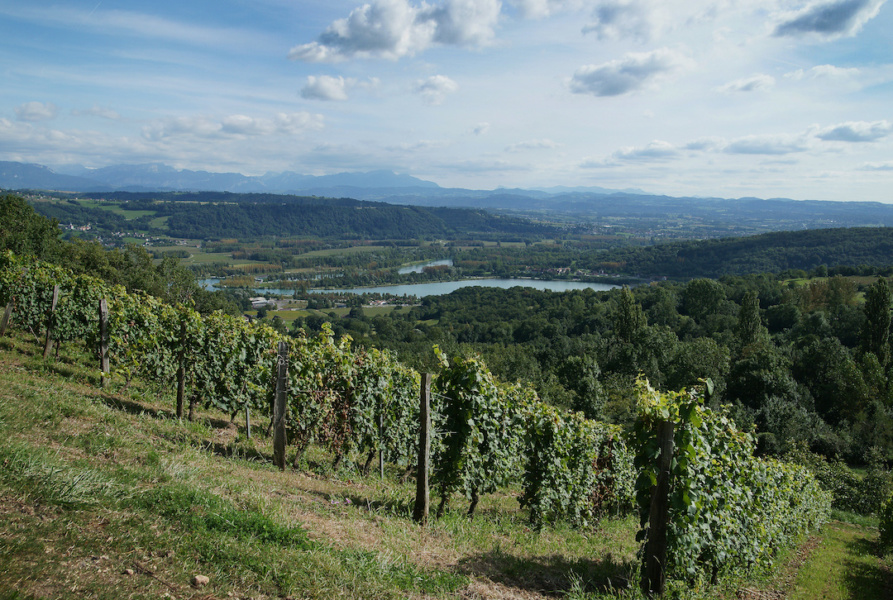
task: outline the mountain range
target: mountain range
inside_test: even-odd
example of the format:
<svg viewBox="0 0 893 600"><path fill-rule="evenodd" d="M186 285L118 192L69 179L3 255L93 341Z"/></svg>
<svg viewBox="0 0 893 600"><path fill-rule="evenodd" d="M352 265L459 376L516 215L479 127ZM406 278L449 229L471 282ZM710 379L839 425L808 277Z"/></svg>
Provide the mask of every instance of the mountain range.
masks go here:
<svg viewBox="0 0 893 600"><path fill-rule="evenodd" d="M251 176L234 173L216 173L176 169L163 164L118 165L95 169L77 166L54 170L46 166L16 162L0 162L0 188L10 190L44 190L62 192L109 194L113 192L146 193L224 192L232 195L231 201L239 201L237 196L266 195L267 199L258 201L276 201L274 194L354 199L424 207L471 208L505 212L535 218L539 215L568 215L570 221L586 221L610 227L634 222L640 231L672 229L674 221L683 221L690 227L685 236L698 236L697 227L702 226L706 237L771 231L839 227L893 226L893 204L853 201L844 202L753 198L677 197L649 194L636 189L608 189L602 187L474 190L442 187L433 182L385 170L316 176L288 172Z"/></svg>
<svg viewBox="0 0 893 600"><path fill-rule="evenodd" d="M407 175L385 170L366 172L349 172L320 176L306 175L293 172L269 173L259 176L248 176L237 173L217 173L179 169L158 163L117 165L93 169L77 165L55 169L43 165L4 161L0 161L0 188L14 190L45 190L75 192L103 192L118 191L141 192L198 191L223 191L237 193L263 193L341 196L364 200L379 200L393 196L462 197L474 199L507 194L541 198L570 193L589 193L608 194L620 191L638 193L645 193L638 190L614 190L600 187L559 187L528 190L500 188L492 191L443 188L435 183Z"/></svg>

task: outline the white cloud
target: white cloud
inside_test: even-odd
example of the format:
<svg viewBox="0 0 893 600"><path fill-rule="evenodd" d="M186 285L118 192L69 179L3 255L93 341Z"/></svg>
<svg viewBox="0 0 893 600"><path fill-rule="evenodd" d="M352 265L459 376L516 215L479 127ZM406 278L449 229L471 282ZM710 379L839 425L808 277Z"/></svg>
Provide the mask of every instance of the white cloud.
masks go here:
<svg viewBox="0 0 893 600"><path fill-rule="evenodd" d="M828 39L840 37L853 36L859 32L866 22L875 17L886 0L839 0L821 1L810 3L800 10L781 14L774 30L774 36L789 36L814 35Z"/></svg>
<svg viewBox="0 0 893 600"><path fill-rule="evenodd" d="M348 87L353 85L353 80L342 77L324 76L308 76L306 85L301 89L301 98L329 101L343 101L348 99L347 92Z"/></svg>
<svg viewBox="0 0 893 600"><path fill-rule="evenodd" d="M662 161L672 159L678 157L680 153L676 147L668 142L656 140L643 147L625 147L613 153L612 157L617 160L624 161Z"/></svg>
<svg viewBox="0 0 893 600"><path fill-rule="evenodd" d="M494 28L498 21L501 10L501 0L447 0L443 5L432 8L428 11L422 11L423 19L436 23L434 41L446 45L469 46L481 46L490 43L495 35Z"/></svg>
<svg viewBox="0 0 893 600"><path fill-rule="evenodd" d="M893 171L893 161L886 161L888 162L872 163L868 163L863 166L863 170L876 171Z"/></svg>
<svg viewBox="0 0 893 600"><path fill-rule="evenodd" d="M280 113L270 118L257 118L244 115L230 115L218 120L207 116L178 117L155 122L143 128L142 135L145 140L158 141L174 138L192 138L221 139L231 137L282 135L292 135L322 129L324 120L321 115L304 112L296 113Z"/></svg>
<svg viewBox="0 0 893 600"><path fill-rule="evenodd" d="M589 0L511 0L511 4L515 5L522 17L535 19L548 17L554 14L570 10L575 10L580 8L586 4Z"/></svg>
<svg viewBox="0 0 893 600"><path fill-rule="evenodd" d="M655 37L661 25L663 8L661 3L655 3L650 0L603 0L597 3L593 13L594 21L583 28L583 33L594 33L600 40L614 40L631 38L648 41Z"/></svg>
<svg viewBox="0 0 893 600"><path fill-rule="evenodd" d="M442 4L434 6L423 3L416 7L406 0L377 0L353 10L348 17L337 20L324 31L316 41L293 47L288 55L290 59L308 62L334 62L356 57L397 59L416 54L435 44L466 46L480 46L489 43L495 35L494 29L497 23L501 8L501 0L447 0Z"/></svg>
<svg viewBox="0 0 893 600"><path fill-rule="evenodd" d="M736 93L741 92L764 91L774 87L775 83L775 79L771 76L763 74L759 74L752 77L744 78L733 81L722 86L717 90L723 93Z"/></svg>
<svg viewBox="0 0 893 600"><path fill-rule="evenodd" d="M813 79L837 79L853 77L861 73L859 68L843 68L828 64L816 66L806 70L800 69L785 74L784 77L796 80Z"/></svg>
<svg viewBox="0 0 893 600"><path fill-rule="evenodd" d="M725 145L725 141L721 138L715 137L704 137L692 141L684 145L683 148L687 150L698 151L713 151L721 148Z"/></svg>
<svg viewBox="0 0 893 600"><path fill-rule="evenodd" d="M432 105L437 105L443 102L447 95L454 93L459 89L458 84L447 76L439 75L436 75L416 82L415 92L419 94L425 103Z"/></svg>
<svg viewBox="0 0 893 600"><path fill-rule="evenodd" d="M570 82L571 92L601 96L616 96L636 91L644 87L649 83L688 64L689 60L681 54L666 48L646 53L628 53L624 58L599 65L586 65L577 70Z"/></svg>
<svg viewBox="0 0 893 600"><path fill-rule="evenodd" d="M520 152L530 150L550 150L558 148L561 145L549 139L538 139L536 140L528 140L517 143L507 147L505 152Z"/></svg>
<svg viewBox="0 0 893 600"><path fill-rule="evenodd" d="M816 137L825 141L838 141L855 143L864 142L872 142L886 137L893 133L893 124L885 120L871 122L847 122L822 129L816 133Z"/></svg>
<svg viewBox="0 0 893 600"><path fill-rule="evenodd" d="M724 152L732 154L782 155L803 152L809 149L802 136L780 135L773 135L757 135L745 136L732 141L724 147Z"/></svg>
<svg viewBox="0 0 893 600"><path fill-rule="evenodd" d="M53 103L44 103L33 101L19 106L14 109L16 117L19 121L34 122L50 120L56 117L58 109Z"/></svg>
<svg viewBox="0 0 893 600"><path fill-rule="evenodd" d="M277 113L273 119L273 123L276 131L283 134L294 135L312 131L318 131L324 129L324 120L322 115L301 111L302 112L282 113Z"/></svg>

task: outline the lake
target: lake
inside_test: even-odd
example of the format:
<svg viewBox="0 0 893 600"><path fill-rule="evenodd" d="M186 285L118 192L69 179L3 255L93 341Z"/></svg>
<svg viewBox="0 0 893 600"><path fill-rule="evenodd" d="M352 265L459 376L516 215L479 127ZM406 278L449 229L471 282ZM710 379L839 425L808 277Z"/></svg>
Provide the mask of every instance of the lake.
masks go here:
<svg viewBox="0 0 893 600"><path fill-rule="evenodd" d="M526 279L504 279L491 278L414 284L388 285L372 287L341 288L328 290L322 289L310 289L311 293L329 293L333 292L359 294L368 293L376 293L399 296L408 295L423 297L433 295L444 295L461 288L474 286L491 287L506 289L513 287L525 287L559 292L575 290L590 289L597 291L606 291L620 286L611 284L565 281ZM267 296L272 295L291 296L295 290L289 289L254 288L258 294ZM205 279L199 283L207 289L213 289L220 280L214 279Z"/></svg>

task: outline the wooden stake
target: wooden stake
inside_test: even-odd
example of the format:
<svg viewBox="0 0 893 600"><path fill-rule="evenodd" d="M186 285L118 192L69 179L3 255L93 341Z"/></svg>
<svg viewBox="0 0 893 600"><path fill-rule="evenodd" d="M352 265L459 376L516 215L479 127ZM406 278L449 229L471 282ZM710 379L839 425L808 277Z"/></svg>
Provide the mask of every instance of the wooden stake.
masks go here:
<svg viewBox="0 0 893 600"><path fill-rule="evenodd" d="M180 331L180 348L178 354L177 383L176 414L177 418L182 419L184 411L185 388L186 372L186 363L185 359L186 353L186 339L187 327L186 318L182 316Z"/></svg>
<svg viewBox="0 0 893 600"><path fill-rule="evenodd" d="M431 424L430 413L430 397L431 375L426 373L421 375L420 406L420 427L417 472L417 491L413 515L413 519L423 525L427 523L430 503L428 473L429 475L430 445L430 428Z"/></svg>
<svg viewBox="0 0 893 600"><path fill-rule="evenodd" d="M99 305L99 326L100 330L99 341L99 352L101 375L100 382L100 386L104 387L107 381L107 375L109 372L109 365L108 346L109 340L108 325L109 313L107 301L101 298Z"/></svg>
<svg viewBox="0 0 893 600"><path fill-rule="evenodd" d="M274 458L274 464L281 470L285 470L286 456L286 447L287 443L285 425L285 420L287 401L288 371L288 361L289 347L286 342L280 342L278 348L276 391L274 409L274 430L273 434Z"/></svg>
<svg viewBox="0 0 893 600"><path fill-rule="evenodd" d="M643 593L650 598L654 595L662 596L665 590L667 545L667 530L669 514L670 469L674 448L674 424L669 421L661 421L657 427L659 450L657 482L652 491L649 519L649 525L645 547L644 565L641 586Z"/></svg>
<svg viewBox="0 0 893 600"><path fill-rule="evenodd" d="M0 336L4 336L10 320L13 309L14 304L12 300L6 305L6 307L2 319L0 322Z"/></svg>
<svg viewBox="0 0 893 600"><path fill-rule="evenodd" d="M53 289L52 301L47 324L46 339L43 357L45 359L49 357L52 347L54 341L52 337L54 315L59 296L60 287L57 283Z"/></svg>

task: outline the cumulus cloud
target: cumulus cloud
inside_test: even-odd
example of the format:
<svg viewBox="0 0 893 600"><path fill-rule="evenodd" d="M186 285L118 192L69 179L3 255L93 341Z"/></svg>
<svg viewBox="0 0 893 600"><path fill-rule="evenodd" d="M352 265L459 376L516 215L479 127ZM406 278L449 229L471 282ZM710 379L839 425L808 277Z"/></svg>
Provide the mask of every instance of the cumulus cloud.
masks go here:
<svg viewBox="0 0 893 600"><path fill-rule="evenodd" d="M872 142L886 137L893 133L893 124L885 120L871 122L848 122L822 129L816 133L816 137L824 141L838 141L855 143L866 142Z"/></svg>
<svg viewBox="0 0 893 600"><path fill-rule="evenodd" d="M432 105L437 105L442 103L446 96L457 91L459 87L455 81L444 75L435 75L424 80L420 80L416 82L415 92L419 94L425 103Z"/></svg>
<svg viewBox="0 0 893 600"><path fill-rule="evenodd" d="M823 38L831 39L844 36L852 36L858 33L867 21L875 17L886 0L836 0L826 1L810 2L802 10L781 14L773 34L780 37L785 36L816 35Z"/></svg>
<svg viewBox="0 0 893 600"><path fill-rule="evenodd" d="M33 101L19 106L14 109L16 117L19 121L33 122L49 120L56 117L58 110L57 106L51 103L44 103Z"/></svg>
<svg viewBox="0 0 893 600"><path fill-rule="evenodd" d="M760 74L752 77L739 79L728 83L720 87L719 91L725 93L751 92L756 91L764 91L772 88L775 84L775 79L770 75Z"/></svg>
<svg viewBox="0 0 893 600"><path fill-rule="evenodd" d="M801 136L779 135L753 135L739 138L730 142L724 149L725 153L736 154L782 155L807 151L806 144Z"/></svg>
<svg viewBox="0 0 893 600"><path fill-rule="evenodd" d="M395 59L416 54L435 44L466 46L478 46L486 44L492 40L501 9L501 0L448 0L438 5L413 5L407 0L377 0L354 9L346 18L337 20L324 31L316 41L293 47L288 55L290 59L308 62L334 62L356 57L366 57Z"/></svg>
<svg viewBox="0 0 893 600"><path fill-rule="evenodd" d="M597 3L593 13L594 21L583 28L583 33L593 33L601 40L613 40L631 38L647 41L653 38L659 30L662 13L662 3L655 3L650 0L603 0Z"/></svg>
<svg viewBox="0 0 893 600"><path fill-rule="evenodd" d="M579 9L586 4L588 0L511 0L511 4L515 5L522 16L528 18L544 18L563 11Z"/></svg>
<svg viewBox="0 0 893 600"><path fill-rule="evenodd" d="M270 118L257 118L244 115L231 115L218 119L202 116L180 117L158 121L143 128L142 135L145 140L158 141L174 138L194 138L217 139L232 137L248 137L280 134L291 135L322 129L324 120L321 115L304 112L279 113Z"/></svg>
<svg viewBox="0 0 893 600"><path fill-rule="evenodd" d="M816 66L806 70L800 69L785 74L784 77L797 80L834 79L847 78L860 74L860 69L856 68L843 68L828 64Z"/></svg>
<svg viewBox="0 0 893 600"><path fill-rule="evenodd" d="M353 80L342 77L324 76L308 76L306 85L301 89L301 98L328 101L343 101L348 99L347 92L348 87L353 85Z"/></svg>
<svg viewBox="0 0 893 600"><path fill-rule="evenodd" d="M665 48L646 53L628 53L624 58L599 65L586 65L577 70L570 82L570 88L573 93L588 94L599 96L616 96L636 91L658 78L682 67L688 63L687 59L676 51Z"/></svg>

